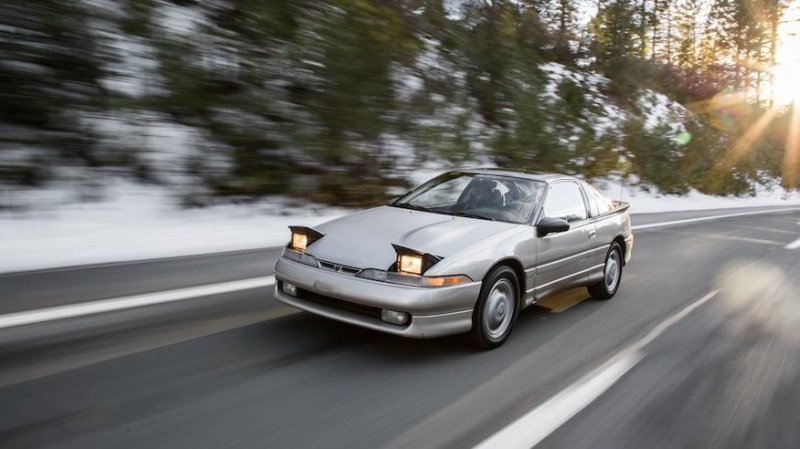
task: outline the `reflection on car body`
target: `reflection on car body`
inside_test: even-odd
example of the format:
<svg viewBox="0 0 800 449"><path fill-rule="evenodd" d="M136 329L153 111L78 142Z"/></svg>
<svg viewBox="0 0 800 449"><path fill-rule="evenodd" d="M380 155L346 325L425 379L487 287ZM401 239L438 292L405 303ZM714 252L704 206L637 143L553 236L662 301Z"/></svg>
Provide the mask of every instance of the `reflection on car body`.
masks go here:
<svg viewBox="0 0 800 449"><path fill-rule="evenodd" d="M473 169L450 172L436 177L388 205L361 211L312 228L291 226L292 238L275 267L275 298L300 309L367 328L420 339L469 332L478 344L491 349L506 341L520 310L553 293L585 284L594 298L610 299L620 286L623 266L631 259L633 240L627 204L610 201L588 183L573 177L554 174L533 174L491 169Z"/></svg>

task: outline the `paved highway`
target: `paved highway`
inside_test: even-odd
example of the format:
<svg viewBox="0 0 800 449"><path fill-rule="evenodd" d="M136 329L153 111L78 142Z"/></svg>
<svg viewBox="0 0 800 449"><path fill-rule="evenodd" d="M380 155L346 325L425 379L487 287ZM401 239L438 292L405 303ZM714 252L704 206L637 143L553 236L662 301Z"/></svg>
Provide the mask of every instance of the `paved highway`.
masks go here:
<svg viewBox="0 0 800 449"><path fill-rule="evenodd" d="M459 336L421 342L375 333L295 311L272 300L269 286L249 287L236 281L255 278L267 282L279 250L272 249L150 261L0 275L0 447L118 448L321 447L363 448L475 447L620 448L701 447L800 448L800 331L800 210L771 212L775 208L635 215L636 248L617 297L608 302L589 301L584 290L569 291L523 312L508 343L493 352L476 351ZM15 326L8 318L42 311L130 298L148 304ZM181 300L164 301L165 292L175 292Z"/></svg>

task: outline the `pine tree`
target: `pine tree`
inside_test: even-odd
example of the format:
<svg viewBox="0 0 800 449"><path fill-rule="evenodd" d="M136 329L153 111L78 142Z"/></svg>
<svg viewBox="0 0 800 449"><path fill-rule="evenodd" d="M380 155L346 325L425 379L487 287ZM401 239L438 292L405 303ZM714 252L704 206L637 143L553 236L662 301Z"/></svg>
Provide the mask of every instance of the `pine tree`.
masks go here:
<svg viewBox="0 0 800 449"><path fill-rule="evenodd" d="M0 91L0 125L4 130L0 135L0 182L7 181L35 185L46 181L52 174L52 168L60 166L98 166L109 162L94 147L94 137L81 119L101 109L105 90L101 82L105 74L102 65L103 56L99 50L96 39L89 27L91 13L78 2L64 2L57 0L40 0L28 2L0 2L0 15L2 22L0 29L0 79L3 87Z"/></svg>
<svg viewBox="0 0 800 449"><path fill-rule="evenodd" d="M700 9L698 0L683 0L677 5L676 18L676 25L679 41L677 52L677 65L685 70L691 70L695 69L698 63L698 43L700 31L700 27L698 23L698 18Z"/></svg>
<svg viewBox="0 0 800 449"><path fill-rule="evenodd" d="M556 60L562 62L569 62L572 58L573 52L571 45L576 39L576 35L578 34L576 16L578 8L576 0L539 0L528 3L537 10L538 14L547 26L552 36L555 56Z"/></svg>
<svg viewBox="0 0 800 449"><path fill-rule="evenodd" d="M640 31L640 24L636 22L637 11L633 3L627 0L605 0L600 3L598 13L590 25L594 38L594 53L601 64L628 58L638 53L641 45L637 42L636 37Z"/></svg>

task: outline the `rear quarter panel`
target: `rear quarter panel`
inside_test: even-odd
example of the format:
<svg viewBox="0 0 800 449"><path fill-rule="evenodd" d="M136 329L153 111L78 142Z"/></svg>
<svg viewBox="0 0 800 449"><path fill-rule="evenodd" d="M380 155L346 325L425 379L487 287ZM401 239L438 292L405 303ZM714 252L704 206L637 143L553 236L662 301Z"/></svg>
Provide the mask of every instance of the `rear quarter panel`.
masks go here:
<svg viewBox="0 0 800 449"><path fill-rule="evenodd" d="M613 240L618 237L622 237L623 240L632 234L630 217L627 205L622 205L621 210L613 211L606 215L598 217L596 222L597 236L597 245L610 245ZM606 252L599 252L593 256L594 258L590 266L594 266L600 264L604 264L605 260Z"/></svg>

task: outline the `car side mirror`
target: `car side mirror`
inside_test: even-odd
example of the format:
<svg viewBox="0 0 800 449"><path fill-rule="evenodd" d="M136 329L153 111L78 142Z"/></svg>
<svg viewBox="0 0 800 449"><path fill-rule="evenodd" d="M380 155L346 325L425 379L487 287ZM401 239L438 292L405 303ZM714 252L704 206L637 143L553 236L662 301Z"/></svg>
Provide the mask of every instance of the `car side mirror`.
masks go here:
<svg viewBox="0 0 800 449"><path fill-rule="evenodd" d="M541 219L536 226L537 232L538 237L543 237L549 234L554 233L559 233L568 231L570 228L570 224L565 220L557 218L552 218L546 217Z"/></svg>

